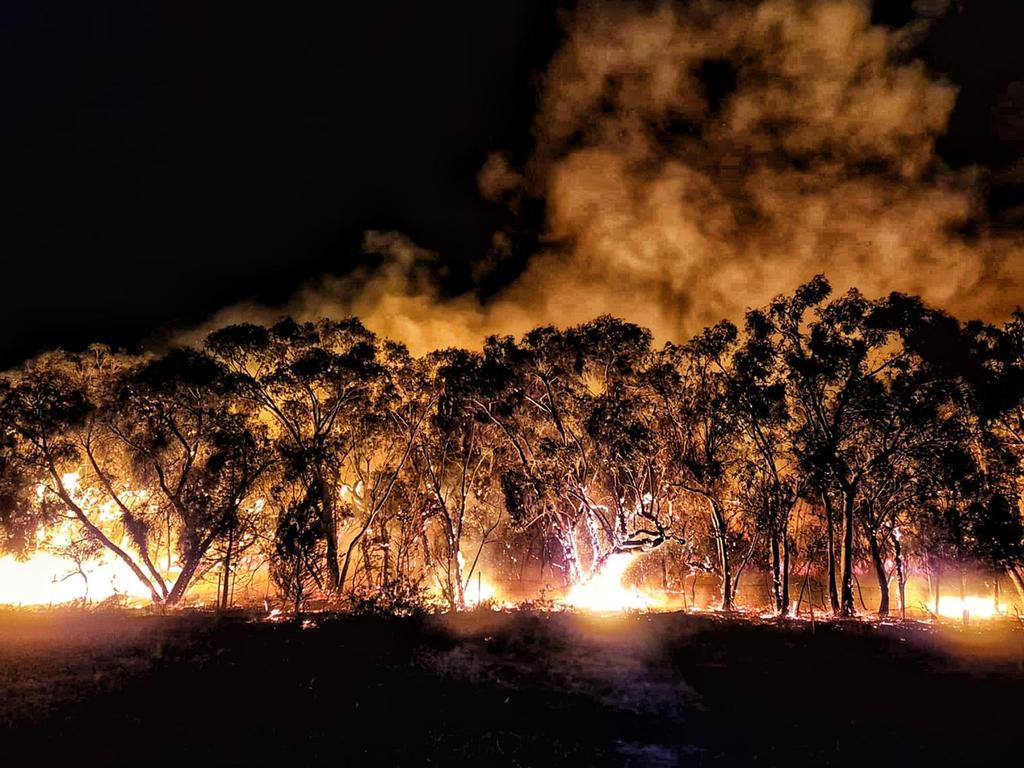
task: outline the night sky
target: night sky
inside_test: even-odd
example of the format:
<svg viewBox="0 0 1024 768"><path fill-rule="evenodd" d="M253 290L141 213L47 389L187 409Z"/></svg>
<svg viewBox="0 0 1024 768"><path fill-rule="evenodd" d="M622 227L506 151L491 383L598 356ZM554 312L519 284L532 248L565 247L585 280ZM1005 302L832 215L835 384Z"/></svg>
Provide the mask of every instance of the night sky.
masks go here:
<svg viewBox="0 0 1024 768"><path fill-rule="evenodd" d="M136 3L9 0L0 10L0 58L3 119L0 123L0 246L5 270L0 285L0 366L10 366L44 348L99 341L129 346L204 319L221 306L247 299L281 303L304 281L325 273L343 274L356 263L363 231L392 228L440 254L450 267L450 291L465 290L469 265L485 253L493 231L508 224L509 214L477 192L477 173L490 151L503 150L520 159L529 149L538 78L560 39L559 5L551 0L499 0L435 3L389 0L365 4L333 3L321 10L142 0ZM991 170L993 220L1006 227L1020 226L1024 171L1005 173L1024 153L1024 11L1016 0L955 0L951 11L936 21L919 44L918 56L961 87L948 135L939 143L942 158L955 167L980 164ZM879 22L901 24L913 19L912 2L889 2L875 14Z"/></svg>

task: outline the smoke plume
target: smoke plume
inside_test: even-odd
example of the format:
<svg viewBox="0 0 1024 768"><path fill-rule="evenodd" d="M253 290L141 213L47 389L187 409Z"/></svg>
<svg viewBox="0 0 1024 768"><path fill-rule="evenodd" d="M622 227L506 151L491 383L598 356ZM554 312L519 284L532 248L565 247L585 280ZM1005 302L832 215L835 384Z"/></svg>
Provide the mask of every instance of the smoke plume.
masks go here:
<svg viewBox="0 0 1024 768"><path fill-rule="evenodd" d="M520 331L540 323L570 324L608 312L648 326L661 338L684 339L704 325L727 316L738 320L743 312L823 271L839 291L853 285L870 295L905 290L958 314L998 319L1020 302L1022 239L1018 233L998 233L986 221L982 173L946 169L935 152L935 141L946 129L957 91L908 54L920 26L899 30L871 25L869 3L858 0L766 0L757 3L711 0L679 6L594 3L575 13L542 81L532 155L521 169L496 153L479 174L482 194L515 207L525 198L541 199L547 213L542 247L515 281L484 302L471 295L442 299L430 275L433 257L397 234L369 233L365 247L386 256L382 269L308 286L286 310L301 316L357 314L374 330L405 341L416 351L455 344L477 345L486 333ZM498 233L497 246L507 245L507 234ZM216 319L231 320L238 307Z"/></svg>

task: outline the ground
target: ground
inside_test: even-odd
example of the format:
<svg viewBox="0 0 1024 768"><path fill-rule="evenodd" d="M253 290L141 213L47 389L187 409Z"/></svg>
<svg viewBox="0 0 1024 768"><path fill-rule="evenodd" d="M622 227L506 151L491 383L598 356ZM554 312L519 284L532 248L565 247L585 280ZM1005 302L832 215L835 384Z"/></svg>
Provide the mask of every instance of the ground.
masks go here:
<svg viewBox="0 0 1024 768"><path fill-rule="evenodd" d="M154 615L65 611L0 613L0 755L31 755L35 764L112 765L506 765L510 766L837 765L1019 764L1024 747L1020 726L1024 688L1024 631L1010 622L990 628L935 627L922 624L772 622L680 613L591 617L562 613L499 613L483 610L458 615L403 618L313 615L300 624L248 613Z"/></svg>

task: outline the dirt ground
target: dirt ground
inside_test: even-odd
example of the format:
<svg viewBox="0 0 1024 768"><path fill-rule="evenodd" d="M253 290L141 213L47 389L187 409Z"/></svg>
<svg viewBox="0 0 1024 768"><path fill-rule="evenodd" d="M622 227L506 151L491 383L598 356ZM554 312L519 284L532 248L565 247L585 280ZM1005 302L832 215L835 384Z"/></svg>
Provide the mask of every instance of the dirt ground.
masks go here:
<svg viewBox="0 0 1024 768"><path fill-rule="evenodd" d="M657 614L602 617L556 613L499 613L483 610L452 616L404 618L312 615L300 624L248 613L155 615L66 611L0 613L0 755L29 757L38 765L264 765L714 766L719 765L971 765L1018 764L1024 754L1024 631L1011 623L968 628L915 624L772 622L701 615Z"/></svg>

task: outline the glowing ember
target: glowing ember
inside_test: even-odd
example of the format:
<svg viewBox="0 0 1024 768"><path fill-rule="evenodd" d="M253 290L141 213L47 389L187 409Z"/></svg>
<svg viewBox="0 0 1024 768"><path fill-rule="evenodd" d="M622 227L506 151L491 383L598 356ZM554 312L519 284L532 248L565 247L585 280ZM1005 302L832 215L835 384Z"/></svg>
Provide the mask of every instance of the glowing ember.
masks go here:
<svg viewBox="0 0 1024 768"><path fill-rule="evenodd" d="M635 556L626 552L610 556L599 571L591 575L587 581L573 587L563 601L568 606L580 609L598 612L610 612L626 610L645 610L653 608L657 602L653 597L641 591L635 586L625 587L622 582L625 573Z"/></svg>
<svg viewBox="0 0 1024 768"><path fill-rule="evenodd" d="M980 596L967 596L963 600L955 596L940 596L938 603L938 614L943 617L961 620L966 614L969 619L988 619L1006 612L1006 605L996 606L991 596L984 597Z"/></svg>

